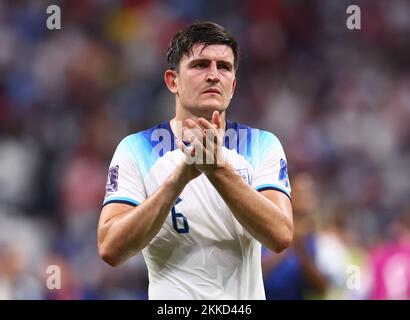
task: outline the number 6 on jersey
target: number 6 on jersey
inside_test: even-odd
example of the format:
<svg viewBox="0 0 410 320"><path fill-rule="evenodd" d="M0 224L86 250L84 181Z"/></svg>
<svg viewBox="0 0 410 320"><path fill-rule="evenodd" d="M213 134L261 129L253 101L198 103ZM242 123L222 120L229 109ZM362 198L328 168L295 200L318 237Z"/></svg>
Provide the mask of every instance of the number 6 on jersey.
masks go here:
<svg viewBox="0 0 410 320"><path fill-rule="evenodd" d="M189 233L189 229L187 217L182 214L184 213L177 213L176 210L175 206L183 200L181 198L177 198L176 202L171 211L172 213L172 221L174 229L179 233ZM181 222L178 224L179 220L180 222L182 218L183 227L181 227L178 225L182 223Z"/></svg>

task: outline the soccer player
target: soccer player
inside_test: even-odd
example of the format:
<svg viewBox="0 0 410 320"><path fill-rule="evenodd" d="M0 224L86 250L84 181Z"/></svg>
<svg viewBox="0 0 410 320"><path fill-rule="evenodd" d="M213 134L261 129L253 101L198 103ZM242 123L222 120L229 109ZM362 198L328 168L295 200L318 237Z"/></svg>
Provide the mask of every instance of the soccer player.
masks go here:
<svg viewBox="0 0 410 320"><path fill-rule="evenodd" d="M226 110L234 93L236 82L235 76L238 66L238 45L232 35L215 23L206 22L188 25L176 34L170 44L167 55L168 67L164 74L165 83L175 98L175 117L150 129L130 135L122 140L115 151L109 170L105 196L98 229L98 250L103 260L114 267L141 251L148 267L150 299L265 299L261 267L261 244L278 253L289 246L293 232L292 212L286 158L280 141L271 133L226 120Z"/></svg>

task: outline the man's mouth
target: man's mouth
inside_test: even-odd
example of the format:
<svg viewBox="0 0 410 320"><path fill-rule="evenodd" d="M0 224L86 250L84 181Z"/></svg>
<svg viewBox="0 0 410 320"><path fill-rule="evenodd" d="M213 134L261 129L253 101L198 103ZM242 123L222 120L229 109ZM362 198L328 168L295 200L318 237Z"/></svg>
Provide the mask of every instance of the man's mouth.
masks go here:
<svg viewBox="0 0 410 320"><path fill-rule="evenodd" d="M211 89L208 89L202 92L205 93L211 93L218 94L220 95L221 93L218 89L214 88L209 88Z"/></svg>

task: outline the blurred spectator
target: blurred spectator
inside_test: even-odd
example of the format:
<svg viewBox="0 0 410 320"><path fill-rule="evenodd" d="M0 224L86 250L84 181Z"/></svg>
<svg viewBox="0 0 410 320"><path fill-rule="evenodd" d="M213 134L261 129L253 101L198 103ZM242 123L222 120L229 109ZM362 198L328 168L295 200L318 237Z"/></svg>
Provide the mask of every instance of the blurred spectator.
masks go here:
<svg viewBox="0 0 410 320"><path fill-rule="evenodd" d="M278 254L265 250L262 261L262 265L264 277L266 297L270 300L279 299L294 299L319 298L325 295L328 285L327 280L324 275L319 269L316 262L317 250L314 219L313 215L316 214L317 206L317 201L316 192L314 189L314 182L311 176L305 173L299 173L292 180L292 203L294 219L294 237L292 245L286 250Z"/></svg>
<svg viewBox="0 0 410 320"><path fill-rule="evenodd" d="M357 235L354 229L349 224L348 210L343 206L337 207L329 212L326 215L322 217L321 229L317 236L317 266L328 279L329 287L324 299L365 299L368 294L370 281L368 268L367 255L357 241Z"/></svg>
<svg viewBox="0 0 410 320"><path fill-rule="evenodd" d="M25 260L26 256L16 247L10 244L0 243L0 300L16 300L28 299L33 300L42 299L42 288L38 276L28 269L29 265Z"/></svg>
<svg viewBox="0 0 410 320"><path fill-rule="evenodd" d="M11 121L0 136L0 204L20 209L31 210L36 203L41 185L38 174L40 157L40 151L36 142L25 134L23 124Z"/></svg>
<svg viewBox="0 0 410 320"><path fill-rule="evenodd" d="M372 250L371 255L371 267L372 277L371 281L372 285L369 297L371 299L395 299L410 300L410 206L408 206L399 218L394 220L391 224L391 230L393 234L393 239L385 242Z"/></svg>

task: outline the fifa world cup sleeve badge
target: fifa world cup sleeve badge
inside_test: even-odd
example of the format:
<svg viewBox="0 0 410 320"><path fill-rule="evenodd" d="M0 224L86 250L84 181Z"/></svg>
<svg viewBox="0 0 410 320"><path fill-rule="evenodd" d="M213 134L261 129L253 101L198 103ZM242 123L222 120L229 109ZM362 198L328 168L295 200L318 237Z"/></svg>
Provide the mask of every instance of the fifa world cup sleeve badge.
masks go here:
<svg viewBox="0 0 410 320"><path fill-rule="evenodd" d="M106 192L116 192L118 189L118 176L119 166L117 165L112 167L111 167L108 172L106 187Z"/></svg>
<svg viewBox="0 0 410 320"><path fill-rule="evenodd" d="M280 163L279 180L286 188L289 188L289 179L288 175L287 164L285 160L281 158Z"/></svg>

